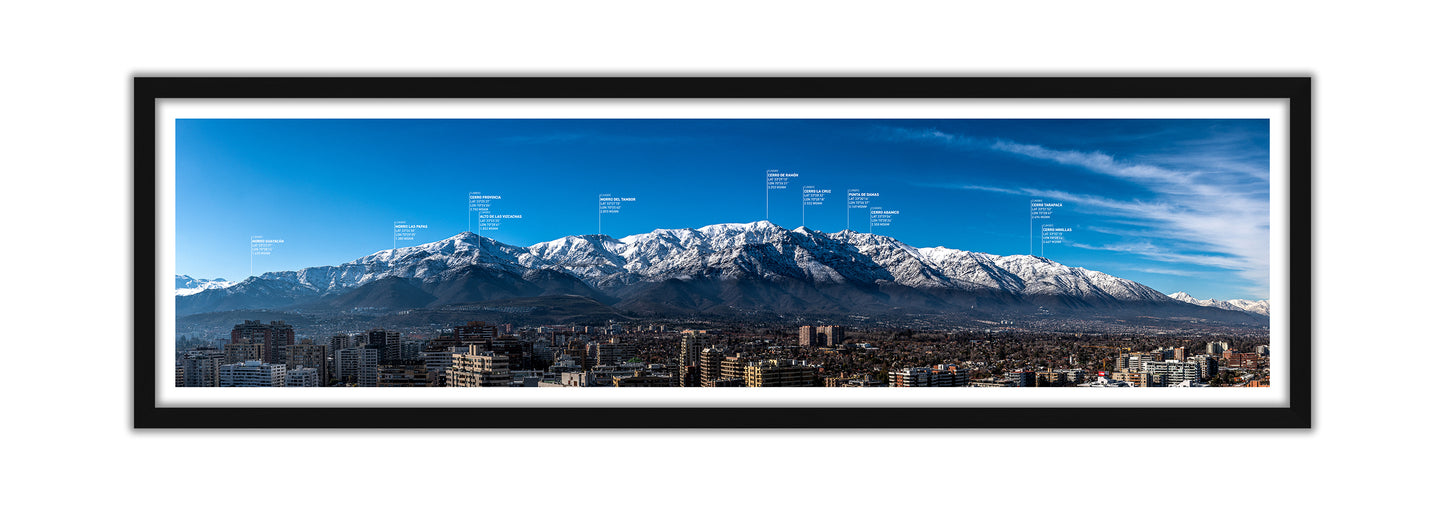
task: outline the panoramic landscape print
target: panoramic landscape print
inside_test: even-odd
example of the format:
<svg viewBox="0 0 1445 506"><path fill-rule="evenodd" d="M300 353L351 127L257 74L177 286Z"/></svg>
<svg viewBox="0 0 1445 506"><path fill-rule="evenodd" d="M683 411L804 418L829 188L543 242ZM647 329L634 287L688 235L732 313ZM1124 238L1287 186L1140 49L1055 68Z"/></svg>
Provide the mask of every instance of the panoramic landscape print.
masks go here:
<svg viewBox="0 0 1445 506"><path fill-rule="evenodd" d="M1270 386L1270 121L1266 119L183 119L175 123L175 387L938 387L1201 388Z"/></svg>

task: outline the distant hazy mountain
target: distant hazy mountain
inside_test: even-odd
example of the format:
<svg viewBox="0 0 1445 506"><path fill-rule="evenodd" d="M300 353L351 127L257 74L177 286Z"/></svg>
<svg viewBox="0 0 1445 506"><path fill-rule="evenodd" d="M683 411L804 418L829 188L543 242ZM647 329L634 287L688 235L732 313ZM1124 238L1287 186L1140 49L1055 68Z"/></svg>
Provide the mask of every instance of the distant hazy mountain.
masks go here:
<svg viewBox="0 0 1445 506"><path fill-rule="evenodd" d="M664 229L617 239L604 235L569 236L527 247L507 245L469 232L428 244L378 252L344 264L268 273L231 285L177 297L178 313L301 306L414 308L522 297L580 295L628 311L643 313L711 313L755 310L785 313L853 313L937 311L986 314L1001 311L1035 311L1041 307L1051 311L1197 317L1232 320L1246 318L1179 302L1140 283L1030 255L1001 256L939 247L915 248L888 236L850 231L823 233L803 228L790 230L764 221L742 224L721 224L692 229Z"/></svg>
<svg viewBox="0 0 1445 506"><path fill-rule="evenodd" d="M1224 301L1209 299L1202 300L1196 299L1184 292L1176 292L1168 297L1184 302L1201 306L1248 312L1263 315L1269 315L1270 303L1268 300L1257 300L1235 299Z"/></svg>
<svg viewBox="0 0 1445 506"><path fill-rule="evenodd" d="M176 310L178 316L225 310L248 309L271 309L285 307L313 300L319 295L316 290L298 284L252 276L240 282L224 287L207 289L188 295L176 296Z"/></svg>
<svg viewBox="0 0 1445 506"><path fill-rule="evenodd" d="M221 278L211 279L198 279L183 275L176 275L176 296L190 295L207 289L222 288L233 285L234 283Z"/></svg>

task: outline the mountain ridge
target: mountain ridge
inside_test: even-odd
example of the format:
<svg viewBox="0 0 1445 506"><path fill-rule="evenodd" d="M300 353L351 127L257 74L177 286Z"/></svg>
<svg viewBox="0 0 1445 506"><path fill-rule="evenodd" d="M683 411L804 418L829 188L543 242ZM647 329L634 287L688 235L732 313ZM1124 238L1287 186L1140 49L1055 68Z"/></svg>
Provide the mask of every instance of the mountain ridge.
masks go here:
<svg viewBox="0 0 1445 506"><path fill-rule="evenodd" d="M1182 291L1168 295L1173 299L1200 306L1247 312L1268 316L1270 309L1270 301L1266 299L1259 300L1237 299L1223 300L1209 299L1199 300Z"/></svg>
<svg viewBox="0 0 1445 506"><path fill-rule="evenodd" d="M322 298L334 301L425 301L433 305L555 294L576 293L646 312L665 311L701 312L743 309L773 309L877 312L903 310L954 311L970 310L1017 311L1054 308L1068 310L1150 308L1167 313L1191 313L1190 307L1207 307L1180 301L1134 281L1031 255L1005 256L940 247L918 248L888 236L847 230L827 233L800 227L790 230L766 221L707 225L699 228L664 229L618 238L600 234L567 236L521 248L468 232L430 243L378 252L342 264L266 273L234 284L177 297L178 312L261 308L271 304L298 304ZM340 296L391 277L414 282L387 281L385 293Z"/></svg>
<svg viewBox="0 0 1445 506"><path fill-rule="evenodd" d="M191 295L212 288L224 288L236 284L236 282L228 281L222 278L206 279L200 279L185 275L175 275L176 284L175 289L177 295Z"/></svg>

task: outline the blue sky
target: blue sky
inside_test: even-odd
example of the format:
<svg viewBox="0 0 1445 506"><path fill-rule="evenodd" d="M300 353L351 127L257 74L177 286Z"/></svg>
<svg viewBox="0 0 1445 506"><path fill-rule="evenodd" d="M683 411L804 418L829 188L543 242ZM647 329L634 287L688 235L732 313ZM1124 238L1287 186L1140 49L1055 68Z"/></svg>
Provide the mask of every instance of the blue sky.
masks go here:
<svg viewBox="0 0 1445 506"><path fill-rule="evenodd" d="M470 191L503 197L492 202L492 214L521 215L484 234L506 243L525 246L565 236L598 233L598 194L636 198L602 219L602 233L617 237L655 230L767 219L790 229L804 224L803 187L833 190L820 205L806 207L806 226L817 231L868 230L868 210L845 208L848 189L879 194L868 204L898 212L890 226L873 229L918 247L939 246L998 254L1033 254L1139 281L1164 292L1186 291L1199 298L1264 298L1268 296L1269 181L1267 120L322 120L270 120L183 119L177 121L177 274L239 280L252 273L337 264L392 247L394 221L427 226L400 247L439 240L476 227L476 214L467 210ZM1049 220L1029 220L1031 199L1062 204ZM768 169L797 174L784 189L766 190L765 176ZM282 241L266 257L249 254L251 236ZM1071 229L1058 244L1039 244L1042 225Z"/></svg>

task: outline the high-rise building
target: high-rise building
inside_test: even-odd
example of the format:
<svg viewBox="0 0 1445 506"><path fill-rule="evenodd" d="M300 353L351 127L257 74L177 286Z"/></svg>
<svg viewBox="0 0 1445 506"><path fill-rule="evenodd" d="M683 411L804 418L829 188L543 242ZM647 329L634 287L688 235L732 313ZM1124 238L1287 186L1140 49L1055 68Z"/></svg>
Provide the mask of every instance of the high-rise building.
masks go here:
<svg viewBox="0 0 1445 506"><path fill-rule="evenodd" d="M454 354L452 358L452 364L447 370L446 387L510 387L511 379L506 355L484 350L485 346L477 344L469 345L467 352Z"/></svg>
<svg viewBox="0 0 1445 506"><path fill-rule="evenodd" d="M1054 387L1075 385L1091 378L1083 370L1077 369L1069 369L1067 370L1052 370L1036 372L1035 376L1036 386L1041 387Z"/></svg>
<svg viewBox="0 0 1445 506"><path fill-rule="evenodd" d="M583 370L591 370L596 364L592 357L588 354L587 349L588 342L584 340L579 339L567 342L563 349L562 354L572 359Z"/></svg>
<svg viewBox="0 0 1445 506"><path fill-rule="evenodd" d="M1155 380L1148 373L1140 371L1128 371L1126 372L1115 372L1110 375L1110 379L1129 383L1135 387L1148 387L1155 386Z"/></svg>
<svg viewBox="0 0 1445 506"><path fill-rule="evenodd" d="M1166 361L1150 361L1145 364L1144 370L1150 377L1155 385L1150 386L1173 386L1185 381L1197 381L1201 379L1198 363L1178 360L1168 360Z"/></svg>
<svg viewBox="0 0 1445 506"><path fill-rule="evenodd" d="M314 344L310 339L302 339L300 343L287 347L286 363L288 370L299 367L310 368L317 371L319 383L323 386L329 384L330 375L328 366L326 345Z"/></svg>
<svg viewBox="0 0 1445 506"><path fill-rule="evenodd" d="M889 372L889 380L890 386L897 387L927 387L931 386L932 373L930 369L925 367L913 367L895 370Z"/></svg>
<svg viewBox="0 0 1445 506"><path fill-rule="evenodd" d="M1034 371L1026 370L1019 370L1017 371L1010 371L1005 373L1006 380L1013 383L1018 387L1032 387L1036 386L1036 375Z"/></svg>
<svg viewBox="0 0 1445 506"><path fill-rule="evenodd" d="M829 347L835 347L840 346L846 337L844 327L840 326L823 326L817 327L817 331L821 338L821 345Z"/></svg>
<svg viewBox="0 0 1445 506"><path fill-rule="evenodd" d="M886 387L888 384L863 374L842 383L839 387L852 388L862 387L869 388Z"/></svg>
<svg viewBox="0 0 1445 506"><path fill-rule="evenodd" d="M342 382L363 387L377 387L378 375L378 350L368 345L363 347L354 347L337 351L337 376Z"/></svg>
<svg viewBox="0 0 1445 506"><path fill-rule="evenodd" d="M495 339L484 349L500 355L506 355L509 367L515 369L519 369L526 368L531 362L531 346L527 343L510 336L503 335Z"/></svg>
<svg viewBox="0 0 1445 506"><path fill-rule="evenodd" d="M219 386L219 368L225 361L224 352L212 348L200 348L183 353L179 366L181 371L178 386L191 387L214 387Z"/></svg>
<svg viewBox="0 0 1445 506"><path fill-rule="evenodd" d="M1232 368L1255 369L1259 368L1262 361L1261 357L1255 353L1251 352L1247 353L1231 350L1226 350L1222 356L1222 362L1227 366Z"/></svg>
<svg viewBox="0 0 1445 506"><path fill-rule="evenodd" d="M779 359L770 359L750 363L744 369L744 379L747 387L808 387L815 386L818 367L797 360Z"/></svg>
<svg viewBox="0 0 1445 506"><path fill-rule="evenodd" d="M1211 378L1218 374L1218 361L1215 356L1207 355L1198 355L1189 357L1189 361L1197 364L1200 375L1202 379L1206 379Z"/></svg>
<svg viewBox="0 0 1445 506"><path fill-rule="evenodd" d="M723 378L721 368L725 353L721 349L714 347L709 347L701 351L699 355L699 371L700 381L702 386L713 386L716 381Z"/></svg>
<svg viewBox="0 0 1445 506"><path fill-rule="evenodd" d="M433 387L442 386L440 376L446 374L430 370L424 360L416 359L378 365L378 387ZM447 360L448 366L450 365L450 359Z"/></svg>
<svg viewBox="0 0 1445 506"><path fill-rule="evenodd" d="M401 347L400 360L413 360L421 358L422 354L426 347L426 341L421 339L405 338L401 342Z"/></svg>
<svg viewBox="0 0 1445 506"><path fill-rule="evenodd" d="M967 386L969 382L969 371L952 364L942 364L931 367L915 367L889 371L889 385L895 387L960 387Z"/></svg>
<svg viewBox="0 0 1445 506"><path fill-rule="evenodd" d="M509 359L509 364L514 367L525 367L531 358L531 345L513 337L502 335L497 327L482 321L471 321L464 325L455 327L450 334L444 334L428 344L427 350L438 350L475 345L481 345L483 350L506 355ZM577 356L580 360L586 354Z"/></svg>
<svg viewBox="0 0 1445 506"><path fill-rule="evenodd" d="M452 366L452 357L457 354L469 352L469 347L465 346L457 346L439 347L434 340L423 353L421 359L425 364L427 370L437 375L440 386L445 386L446 378L446 371Z"/></svg>
<svg viewBox="0 0 1445 506"><path fill-rule="evenodd" d="M295 336L293 327L283 321L273 321L268 324L262 324L260 320L247 320L242 324L235 325L231 333L231 343L241 344L243 343L264 344L263 361L278 364L284 362L286 347L295 344Z"/></svg>
<svg viewBox="0 0 1445 506"><path fill-rule="evenodd" d="M540 359L548 361L555 359L555 350L551 344L550 339L546 338L539 338L532 342L532 355Z"/></svg>
<svg viewBox="0 0 1445 506"><path fill-rule="evenodd" d="M739 355L724 356L720 365L721 379L731 379L733 378L740 379L744 378L746 374L745 370L749 362Z"/></svg>
<svg viewBox="0 0 1445 506"><path fill-rule="evenodd" d="M846 337L844 327L840 326L801 326L799 329L799 334L798 345L804 347L817 347L822 346L833 347L840 346Z"/></svg>
<svg viewBox="0 0 1445 506"><path fill-rule="evenodd" d="M321 387L320 376L317 369L309 367L297 367L285 369L284 386L289 387Z"/></svg>
<svg viewBox="0 0 1445 506"><path fill-rule="evenodd" d="M700 369L701 351L707 344L707 334L692 332L684 332L681 337L677 362L677 372L675 376L675 386L684 387L690 387L701 386ZM692 373L688 374L691 368Z"/></svg>
<svg viewBox="0 0 1445 506"><path fill-rule="evenodd" d="M1229 346L1228 342L1218 341L1206 343L1206 353L1212 355L1222 355L1225 351L1229 350Z"/></svg>
<svg viewBox="0 0 1445 506"><path fill-rule="evenodd" d="M587 349L588 357L592 359L593 363L600 365L618 365L631 358L635 354L632 350L632 346L621 344L614 339L609 342L597 343L592 343L587 345Z"/></svg>
<svg viewBox="0 0 1445 506"><path fill-rule="evenodd" d="M285 364L271 364L253 360L241 363L220 365L218 376L218 385L222 387L283 387L286 372Z"/></svg>
<svg viewBox="0 0 1445 506"><path fill-rule="evenodd" d="M701 369L699 364L693 364L678 368L676 374L678 377L671 380L679 386L692 387L698 387L702 386L701 377Z"/></svg>
<svg viewBox="0 0 1445 506"><path fill-rule="evenodd" d="M488 325L483 321L469 321L466 325L455 327L453 332L456 340L460 341L462 345L479 344L490 345L491 342L499 337L500 333L496 326Z"/></svg>
<svg viewBox="0 0 1445 506"><path fill-rule="evenodd" d="M255 360L256 361L264 361L265 348L263 343L226 343L222 345L224 363L237 363Z"/></svg>
<svg viewBox="0 0 1445 506"><path fill-rule="evenodd" d="M1116 370L1121 371L1136 372L1141 371L1145 363L1152 360L1160 360L1159 356L1162 353L1140 352L1135 352L1124 355L1120 355L1117 362Z"/></svg>
<svg viewBox="0 0 1445 506"><path fill-rule="evenodd" d="M399 331L390 331L380 328L376 328L367 332L367 342L377 348L379 356L377 360L384 361L394 361L399 359L402 353L401 346L401 337Z"/></svg>
<svg viewBox="0 0 1445 506"><path fill-rule="evenodd" d="M328 345L328 353L331 358L335 358L336 351L354 347L359 344L356 336L345 334L336 334L329 338Z"/></svg>
<svg viewBox="0 0 1445 506"><path fill-rule="evenodd" d="M817 328L813 326L801 326L799 329L799 334L798 345L802 347L816 347L819 343Z"/></svg>

